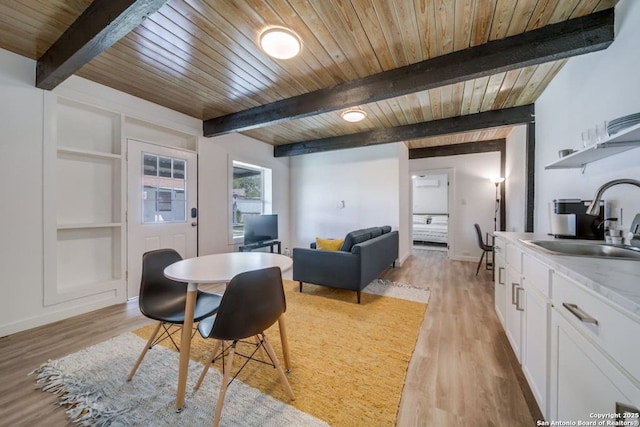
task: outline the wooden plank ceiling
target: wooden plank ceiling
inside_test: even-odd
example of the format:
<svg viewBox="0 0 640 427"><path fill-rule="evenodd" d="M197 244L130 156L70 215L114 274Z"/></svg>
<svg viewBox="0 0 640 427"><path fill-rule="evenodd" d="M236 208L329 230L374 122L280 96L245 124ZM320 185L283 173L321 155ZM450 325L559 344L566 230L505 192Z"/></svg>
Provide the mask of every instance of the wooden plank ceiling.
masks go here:
<svg viewBox="0 0 640 427"><path fill-rule="evenodd" d="M203 120L227 115L398 68L613 7L615 0L361 0L169 0L131 32L78 70L77 75ZM344 123L338 110L248 130L242 133L275 146L430 121L530 104L534 102L565 62L560 60L503 72L484 77L362 105L368 116L363 122ZM0 47L32 59L39 59L90 4L90 0L25 0L0 2ZM275 60L263 53L256 42L261 30L273 25L290 27L304 41L301 56L288 60ZM512 128L506 127L408 141L408 147L415 148L505 138Z"/></svg>

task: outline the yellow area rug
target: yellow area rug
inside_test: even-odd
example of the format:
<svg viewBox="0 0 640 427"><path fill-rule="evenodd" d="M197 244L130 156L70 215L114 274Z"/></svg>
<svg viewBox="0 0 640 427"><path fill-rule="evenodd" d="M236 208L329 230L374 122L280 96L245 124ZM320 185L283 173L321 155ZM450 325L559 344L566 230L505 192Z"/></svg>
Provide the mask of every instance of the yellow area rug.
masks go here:
<svg viewBox="0 0 640 427"><path fill-rule="evenodd" d="M274 369L258 363L249 363L238 377L242 382L327 422L333 426L394 426L408 365L412 355L427 304L407 300L363 293L361 305L356 303L355 292L304 284L303 293L298 293L298 283L285 280L284 285L287 302L286 321L291 360L291 372L287 374L297 400L290 401ZM197 333L192 342L191 358L205 364L214 346L214 340L204 340ZM277 323L265 333L276 350L280 364L284 366ZM133 332L146 340L152 331L153 324ZM189 372L189 376L196 378L201 372ZM213 366L221 370L221 364L218 360ZM214 406L217 398L216 394L210 398ZM235 358L241 364L244 358Z"/></svg>

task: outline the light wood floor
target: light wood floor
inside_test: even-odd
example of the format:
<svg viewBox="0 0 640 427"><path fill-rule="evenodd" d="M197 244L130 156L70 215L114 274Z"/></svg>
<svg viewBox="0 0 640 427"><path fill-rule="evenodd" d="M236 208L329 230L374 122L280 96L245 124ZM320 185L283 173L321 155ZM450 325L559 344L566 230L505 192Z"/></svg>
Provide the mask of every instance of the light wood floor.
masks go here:
<svg viewBox="0 0 640 427"><path fill-rule="evenodd" d="M491 272L483 270L475 277L475 263L448 261L445 252L418 250L402 266L384 273L386 279L430 287L431 297L408 373L397 422L397 426L533 426L541 417L493 309L493 289ZM34 389L34 378L26 375L48 359L55 359L149 323L139 312L136 302L130 302L6 337L0 338L0 426L70 426L62 409L55 406L55 396Z"/></svg>

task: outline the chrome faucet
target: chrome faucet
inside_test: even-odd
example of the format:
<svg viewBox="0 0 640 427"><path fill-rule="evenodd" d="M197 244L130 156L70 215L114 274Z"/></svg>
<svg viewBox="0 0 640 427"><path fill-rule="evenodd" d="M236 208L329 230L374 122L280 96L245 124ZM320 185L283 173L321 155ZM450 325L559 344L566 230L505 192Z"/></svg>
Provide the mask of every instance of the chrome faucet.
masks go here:
<svg viewBox="0 0 640 427"><path fill-rule="evenodd" d="M640 181L632 179L617 179L608 182L602 185L596 192L591 203L587 209L586 214L593 215L597 216L599 214L600 206L599 206L602 196L605 191L611 187L621 184L627 184L634 185L640 188Z"/></svg>

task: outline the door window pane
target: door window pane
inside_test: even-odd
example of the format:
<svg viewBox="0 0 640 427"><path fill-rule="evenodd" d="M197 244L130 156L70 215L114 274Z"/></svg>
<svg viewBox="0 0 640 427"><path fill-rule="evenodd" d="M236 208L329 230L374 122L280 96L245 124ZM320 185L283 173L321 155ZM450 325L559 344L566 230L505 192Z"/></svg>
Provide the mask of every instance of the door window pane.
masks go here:
<svg viewBox="0 0 640 427"><path fill-rule="evenodd" d="M157 160L158 160L157 156L148 154L144 154L143 159L143 175L152 176L157 176Z"/></svg>
<svg viewBox="0 0 640 427"><path fill-rule="evenodd" d="M186 187L186 172L187 164L186 160L153 155L144 153L143 157L142 212L143 210L142 221L146 223L175 222L186 222L187 218L186 212L187 208Z"/></svg>
<svg viewBox="0 0 640 427"><path fill-rule="evenodd" d="M159 157L159 175L157 176L171 178L172 176L172 159L170 158L163 157Z"/></svg>
<svg viewBox="0 0 640 427"><path fill-rule="evenodd" d="M186 162L183 160L173 159L173 176L174 178L183 179L185 178L185 168Z"/></svg>

